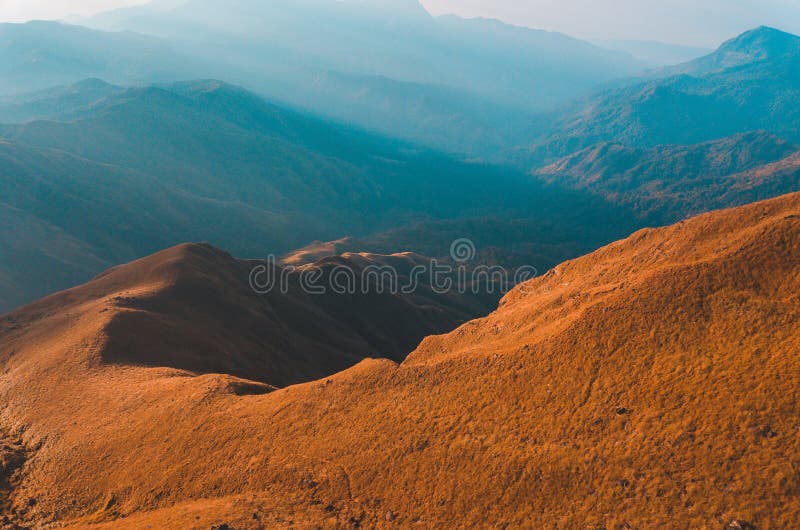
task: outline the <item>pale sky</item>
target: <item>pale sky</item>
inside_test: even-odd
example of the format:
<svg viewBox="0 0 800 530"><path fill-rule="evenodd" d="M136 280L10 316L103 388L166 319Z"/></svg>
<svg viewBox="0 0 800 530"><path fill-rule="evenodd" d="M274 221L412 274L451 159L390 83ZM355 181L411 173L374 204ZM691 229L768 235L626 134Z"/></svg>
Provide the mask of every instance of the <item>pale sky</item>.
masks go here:
<svg viewBox="0 0 800 530"><path fill-rule="evenodd" d="M88 15L119 7L148 3L147 0L0 0L0 21L9 22L21 22L33 19L60 19L70 15Z"/></svg>
<svg viewBox="0 0 800 530"><path fill-rule="evenodd" d="M497 18L514 24L556 31L587 39L652 40L713 47L745 30L761 25L769 25L800 34L800 0L421 0L432 14L454 13L469 17L479 16ZM33 19L60 19L70 15L86 15L121 6L145 3L145 0L0 0L0 21L18 22Z"/></svg>

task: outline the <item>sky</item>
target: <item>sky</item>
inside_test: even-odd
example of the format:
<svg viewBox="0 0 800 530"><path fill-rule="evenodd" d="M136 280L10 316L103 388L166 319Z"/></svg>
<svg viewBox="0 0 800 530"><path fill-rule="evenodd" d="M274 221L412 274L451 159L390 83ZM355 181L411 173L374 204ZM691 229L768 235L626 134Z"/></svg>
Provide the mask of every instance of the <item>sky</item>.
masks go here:
<svg viewBox="0 0 800 530"><path fill-rule="evenodd" d="M500 19L514 24L561 32L577 37L592 40L656 40L679 44L712 47L748 29L761 25L769 25L795 33L800 33L800 0L420 0L432 14L453 13L470 17L480 16ZM19 22L32 19L59 19L72 15L86 15L117 7L145 3L145 0L0 0L0 21Z"/></svg>
<svg viewBox="0 0 800 530"><path fill-rule="evenodd" d="M144 0L0 0L0 21L9 22L21 22L33 19L60 19L70 15L88 15L107 10L125 6L148 3Z"/></svg>

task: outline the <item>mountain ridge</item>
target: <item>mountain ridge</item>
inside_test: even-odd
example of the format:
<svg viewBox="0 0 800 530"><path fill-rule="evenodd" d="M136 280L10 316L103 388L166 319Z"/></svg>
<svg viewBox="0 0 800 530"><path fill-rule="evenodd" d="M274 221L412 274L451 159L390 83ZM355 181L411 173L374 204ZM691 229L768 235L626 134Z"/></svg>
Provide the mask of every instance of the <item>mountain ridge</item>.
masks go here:
<svg viewBox="0 0 800 530"><path fill-rule="evenodd" d="M665 70L669 74L684 73L696 75L704 75L761 61L772 60L800 51L800 37L765 25L746 32L722 44L717 51L703 58L699 58L684 65Z"/></svg>
<svg viewBox="0 0 800 530"><path fill-rule="evenodd" d="M581 100L551 116L552 130L535 140L529 148L512 152L509 156L529 168L543 165L603 141L619 142L629 147L649 148L664 144L697 144L755 130L764 130L793 142L800 142L800 119L792 102L800 92L800 78L796 74L795 66L800 63L800 37L771 30L756 30L731 41L710 55L685 64L660 70L648 77L633 80ZM773 32L782 35L779 41L787 40L791 46L777 46L786 53L770 53L772 39L768 38ZM749 53L739 53L733 63L725 59L733 50L745 50Z"/></svg>
<svg viewBox="0 0 800 530"><path fill-rule="evenodd" d="M479 291L462 297L437 292L422 282L410 296L374 288L363 292L331 292L331 283L320 280L318 284L329 288L321 295L306 293L301 275L308 269L319 269L325 276L345 266L359 276L365 267L392 267L398 274L397 282L407 282L411 268L428 262L425 257L409 255L346 254L336 258L326 258L283 273L280 266L265 264L274 278L285 278L285 284L275 285L272 291L259 295L252 285L252 271L260 262L239 260L207 244L183 244L108 270L81 286L49 296L4 317L19 327L36 321L54 311L69 313L86 311L98 313L102 340L85 361L95 365L169 368L184 374L222 374L241 379L249 379L273 389L317 379L345 370L369 356L391 357L399 362L428 334L446 331L489 310L496 295Z"/></svg>
<svg viewBox="0 0 800 530"><path fill-rule="evenodd" d="M631 207L650 222L664 225L715 208L736 206L800 190L800 181L791 168L795 167L800 148L762 130L689 146L667 145L650 148L631 148L619 143L604 143L577 152L550 165L534 171L533 175L547 182L553 182L583 190L589 190L614 202Z"/></svg>
<svg viewBox="0 0 800 530"><path fill-rule="evenodd" d="M411 224L430 221L519 216L563 221L571 228L582 218L602 218L612 212L611 206L587 194L538 183L514 169L472 162L270 104L249 91L214 80L120 90L94 101L94 91L86 98L69 99L59 116L13 125L0 125L0 135L8 142L0 147L0 178L11 193L3 201L67 232L109 263L121 263L185 241L208 241L239 256L254 257L283 254L315 240L333 240L348 236L359 238ZM604 243L625 232L597 227L597 244ZM595 238L571 229L570 241L585 245ZM35 296L42 296L41 280L22 282ZM448 250L452 239L436 241L435 256ZM614 206L615 224L624 225L630 218ZM29 271L49 275L32 257ZM421 249L401 246L382 249L382 253ZM86 210L95 212L91 222L82 215ZM453 239L472 235L464 230Z"/></svg>
<svg viewBox="0 0 800 530"><path fill-rule="evenodd" d="M4 427L31 455L25 474L10 495L14 520L27 525L59 521L76 528L139 528L147 525L265 527L324 524L348 527L440 526L456 519L465 524L591 526L725 525L788 526L797 517L800 480L789 455L797 452L796 348L800 318L799 286L800 193L702 216L666 228L644 230L594 253L563 264L507 294L496 312L445 335L427 339L402 365L372 359L322 380L275 391L214 373L194 377L157 367L88 366L79 362L81 352L93 351L97 329L89 324L104 317L93 305L69 312L33 310L27 318L12 314L0 321L0 393L9 405L0 414Z"/></svg>

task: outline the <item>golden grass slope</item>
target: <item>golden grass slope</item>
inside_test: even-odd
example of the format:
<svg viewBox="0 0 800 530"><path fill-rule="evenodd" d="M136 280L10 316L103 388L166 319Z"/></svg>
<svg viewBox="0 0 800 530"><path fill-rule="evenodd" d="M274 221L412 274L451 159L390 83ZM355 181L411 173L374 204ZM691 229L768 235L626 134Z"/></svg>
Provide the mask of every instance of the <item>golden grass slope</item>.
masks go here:
<svg viewBox="0 0 800 530"><path fill-rule="evenodd" d="M427 339L403 364L369 360L329 378L263 394L262 386L229 376L107 362L100 356L110 317L101 300L75 301L64 310L46 305L4 323L0 337L2 430L24 443L26 460L14 482L8 519L32 527L58 522L82 528L206 528L227 523L232 528L403 527L436 528L724 528L736 521L739 527L793 528L800 513L800 193L761 203L701 216L664 229L642 231L585 257L566 263L509 294L495 313L446 335ZM158 289L156 280L141 288Z"/></svg>

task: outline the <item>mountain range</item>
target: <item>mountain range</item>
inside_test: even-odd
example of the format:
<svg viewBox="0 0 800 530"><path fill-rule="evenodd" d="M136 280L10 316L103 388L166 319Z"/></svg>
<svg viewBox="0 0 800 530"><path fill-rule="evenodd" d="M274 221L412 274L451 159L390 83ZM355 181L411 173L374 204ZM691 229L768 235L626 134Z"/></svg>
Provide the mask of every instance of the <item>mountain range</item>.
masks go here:
<svg viewBox="0 0 800 530"><path fill-rule="evenodd" d="M267 351L288 353L292 299L257 301L236 288L237 262L208 246L184 246L114 270L84 286L51 297L4 317L0 326L2 425L3 516L12 524L40 527L57 521L69 528L143 528L154 526L213 528L448 526L449 521L522 527L534 520L544 525L606 527L684 525L734 528L789 527L799 517L797 455L797 357L800 279L800 195L795 195L702 216L666 228L644 230L585 257L565 263L508 293L497 311L443 336L428 338L399 365L388 360L365 360L351 369L306 384L281 388L235 376L252 351L245 347L252 318L275 319L276 333L256 354L253 374L267 374L257 367L303 375L308 359L299 354L266 356ZM299 322L306 336L334 348L345 329L304 307ZM314 366L320 370L330 358L322 350Z"/></svg>
<svg viewBox="0 0 800 530"><path fill-rule="evenodd" d="M489 20L430 15L417 0L159 0L66 23L0 24L0 421L0 530L166 528L228 530L276 528L720 528L731 530L793 528L800 519L800 369L800 130L798 124L800 37L771 28L755 28L707 52L648 42L589 43L569 36Z"/></svg>
<svg viewBox="0 0 800 530"><path fill-rule="evenodd" d="M763 132L753 132L694 145L666 145L649 148L628 147L617 143L605 143L582 150L536 171L534 175L545 182L558 184L593 193L610 201L632 209L643 218L657 224L666 224L713 209L745 204L795 191L800 189L800 148L773 135Z"/></svg>
<svg viewBox="0 0 800 530"><path fill-rule="evenodd" d="M795 101L800 87L797 65L800 60L800 37L769 28L762 27L748 32L724 44L712 54L678 66L665 68L651 74L650 78L605 91L575 103L567 109L551 115L552 129L533 142L531 146L515 154L519 163L531 167L546 163L602 142L616 142L631 147L652 147L664 144L692 144L714 140L741 133L763 130L795 142L800 141L800 129Z"/></svg>
<svg viewBox="0 0 800 530"><path fill-rule="evenodd" d="M245 65L257 60L262 68L290 71L300 76L333 71L354 75L377 75L400 81L450 86L498 102L523 108L540 109L555 102L563 102L598 83L637 71L640 65L624 54L606 50L564 35L508 25L495 20L465 19L453 16L432 17L417 0L353 1L316 0L255 2L251 0L237 0L226 4L205 0L190 0L172 8L158 9L157 4L138 9L129 9L85 21L88 25L111 30L130 30L166 39L178 45L190 39L195 47L213 45L216 56L233 53L235 61ZM285 85L293 81L284 74L281 79Z"/></svg>
<svg viewBox="0 0 800 530"><path fill-rule="evenodd" d="M1 307L6 309L86 280L109 265L122 263L186 241L206 241L240 256L253 258L285 253L313 241L365 236L409 225L440 220L514 218L565 226L559 232L584 252L628 231L630 217L591 195L539 183L514 170L471 163L269 104L254 94L225 83L208 81L125 89L91 80L73 86L25 97L5 112L33 120L14 125L0 125L0 178L5 192L0 203L7 230L18 224L13 217L26 216L41 229L16 235L14 246L23 251L0 257L4 293ZM433 245L379 250L383 253L425 250L436 256L447 254L451 240L434 234ZM606 219L614 212L615 222L586 231L582 227L585 219ZM534 266L547 268L565 256L552 254Z"/></svg>
<svg viewBox="0 0 800 530"><path fill-rule="evenodd" d="M25 24L0 23L0 95L7 96L47 89L57 85L74 83L86 78L97 77L116 83L131 84L159 82L175 78L191 78L196 70L190 66L192 59L174 52L167 43L151 37L127 32L112 33L96 31L85 27L61 24L56 22L36 21Z"/></svg>
<svg viewBox="0 0 800 530"><path fill-rule="evenodd" d="M637 73L645 66L625 53L609 50L560 34L506 25L497 21L430 16L418 2L304 0L300 2L239 0L224 3L202 0L160 2L103 14L77 22L92 28L46 23L0 26L0 34L12 36L0 50L0 62L9 65L0 84L0 93L40 90L93 77L128 86L202 78L225 79L279 103L403 139L449 151L483 158L541 133L535 114L566 102L612 79Z"/></svg>
<svg viewBox="0 0 800 530"><path fill-rule="evenodd" d="M457 122L448 130L470 143L505 145L538 129L551 131L532 148L496 152L490 158L499 164L512 162L515 167L486 165L460 155L448 155L265 100L253 92L217 80L167 83L130 88L96 79L0 98L0 170L6 193L0 202L2 225L10 234L24 217L27 229L7 242L16 250L0 260L0 308L8 309L84 281L102 270L186 241L206 241L239 256L254 257L291 252L314 242L347 239L340 251L390 254L409 250L435 258L445 256L451 241L468 236L478 243L483 262L507 266L532 265L542 270L603 245L638 227L669 223L701 212L764 199L797 190L794 112L783 104L793 101L796 82L786 69L796 57L800 38L765 27L735 38L707 57L651 74L654 78L600 93L563 114L554 113L537 122L524 113L498 114L496 105L476 97L466 120L474 125L489 117L509 116L504 128L485 127L471 138ZM383 102L403 127L437 135L429 120L449 113L450 88L432 92L431 85L403 82L422 102L411 115L382 97L400 82L374 77L375 88L351 103L379 122L386 118L358 102ZM337 83L352 84L353 76L328 74ZM54 24L43 26L59 33L71 27ZM702 110L695 113L685 100L695 101ZM442 110L430 118L428 104Z"/></svg>

